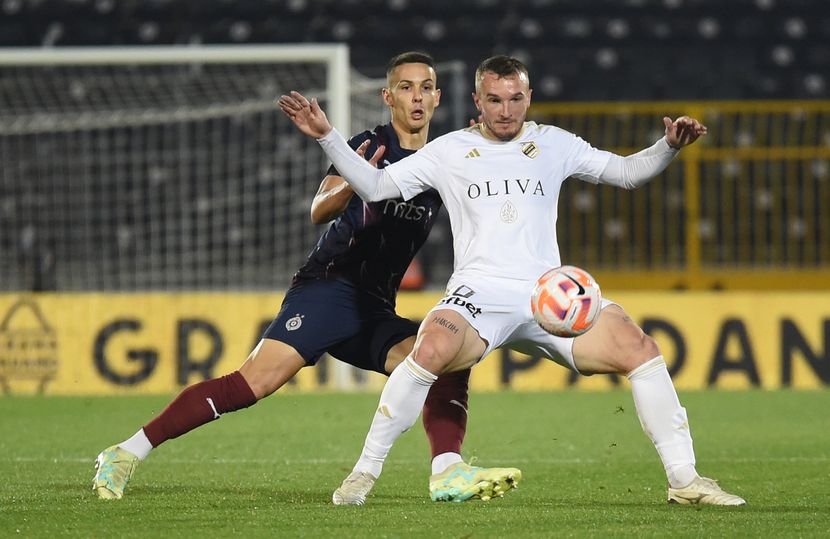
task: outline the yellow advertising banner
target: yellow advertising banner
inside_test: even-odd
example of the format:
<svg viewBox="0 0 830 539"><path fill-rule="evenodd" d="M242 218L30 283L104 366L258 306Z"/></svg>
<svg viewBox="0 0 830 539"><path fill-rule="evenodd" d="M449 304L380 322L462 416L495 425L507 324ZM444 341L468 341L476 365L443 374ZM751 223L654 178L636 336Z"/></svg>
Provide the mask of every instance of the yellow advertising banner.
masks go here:
<svg viewBox="0 0 830 539"><path fill-rule="evenodd" d="M7 394L102 395L176 392L186 385L230 372L241 365L279 309L282 294L177 293L173 294L70 294L0 295L0 392ZM610 295L651 335L657 339L678 388L817 388L830 386L830 293L788 292L628 292ZM625 377L577 375L548 360L499 349L474 368L470 388L475 391L515 390L606 389L626 384ZM316 368L304 369L286 391L353 389L377 390L383 385L383 376L336 368L337 362L327 357ZM401 293L398 308L399 314L418 320L442 297L439 293Z"/></svg>

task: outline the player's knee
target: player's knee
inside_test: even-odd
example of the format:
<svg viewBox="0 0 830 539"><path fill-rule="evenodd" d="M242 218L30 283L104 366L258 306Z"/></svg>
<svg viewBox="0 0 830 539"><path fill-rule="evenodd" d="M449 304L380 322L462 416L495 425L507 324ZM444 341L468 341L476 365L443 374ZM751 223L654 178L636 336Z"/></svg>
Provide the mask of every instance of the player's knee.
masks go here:
<svg viewBox="0 0 830 539"><path fill-rule="evenodd" d="M420 341L415 347L413 354L413 358L418 365L434 374L438 375L442 373L450 363L454 356L453 352L448 344L439 339L431 339L427 338Z"/></svg>
<svg viewBox="0 0 830 539"><path fill-rule="evenodd" d="M654 358L660 354L659 347L655 339L645 334L641 333L627 341L626 345L622 350L622 372L630 372L646 362Z"/></svg>
<svg viewBox="0 0 830 539"><path fill-rule="evenodd" d="M239 370L245 380L248 384L257 400L259 400L273 393L279 387L267 375L259 372L256 372L250 368L250 363L245 363Z"/></svg>
<svg viewBox="0 0 830 539"><path fill-rule="evenodd" d="M268 396L280 388L289 380L304 366L305 362L296 350L283 343L272 340L264 340L250 354L239 370L258 400Z"/></svg>

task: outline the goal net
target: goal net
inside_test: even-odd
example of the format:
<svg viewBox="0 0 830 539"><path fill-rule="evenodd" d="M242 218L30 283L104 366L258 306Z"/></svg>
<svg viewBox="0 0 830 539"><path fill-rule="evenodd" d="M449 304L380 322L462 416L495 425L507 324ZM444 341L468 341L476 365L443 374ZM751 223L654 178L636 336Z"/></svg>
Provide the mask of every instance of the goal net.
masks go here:
<svg viewBox="0 0 830 539"><path fill-rule="evenodd" d="M319 98L334 125L346 135L353 125L362 129L385 121L379 93L384 81L366 80L350 70L346 45L165 47L0 51L0 272L0 290L82 290L283 289L322 231L309 221L309 205L327 164L316 142L300 134L275 105L276 96L294 89Z"/></svg>

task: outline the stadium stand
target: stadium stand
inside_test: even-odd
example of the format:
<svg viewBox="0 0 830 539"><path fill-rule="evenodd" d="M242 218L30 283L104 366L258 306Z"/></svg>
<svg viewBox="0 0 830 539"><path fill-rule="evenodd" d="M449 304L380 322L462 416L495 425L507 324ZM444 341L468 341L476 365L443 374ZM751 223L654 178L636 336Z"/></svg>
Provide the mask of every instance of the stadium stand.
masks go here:
<svg viewBox="0 0 830 539"><path fill-rule="evenodd" d="M345 42L351 46L354 65L368 76L379 76L388 51L423 47L439 58L461 59L472 67L487 53L510 53L524 58L540 81L547 80L542 92L547 97L566 100L627 99L712 99L827 98L828 94L827 68L830 54L830 11L823 0L617 0L451 0L316 0L227 0L207 2L200 0L149 0L141 2L117 2L113 0L5 0L0 8L0 46L24 46ZM627 82L610 96L609 83L624 78Z"/></svg>
<svg viewBox="0 0 830 539"><path fill-rule="evenodd" d="M828 74L830 70L830 8L825 0L349 0L153 0L122 2L111 0L1 0L0 5L0 47L24 47L308 43L349 43L352 64L364 77L381 77L391 52L425 48L441 61L458 61L468 82L477 63L488 54L504 53L518 56L530 66L534 89L534 118L563 125L599 146L628 152L650 141L665 106L623 112L607 107L579 116L543 102L721 102L699 110L705 121L717 127L701 148L670 170L666 181L635 194L612 194L583 185L568 186L561 227L571 231L575 262L602 269L673 271L706 266L732 270L750 267L819 269L830 261L830 227L827 223L830 128ZM65 172L42 158L53 150L72 156L78 147L118 153L127 136L144 137L162 153L172 130L153 132L149 127L102 136L90 133L65 140L49 136L36 148L20 133L0 147L17 172L0 178L0 289L87 290L281 288L319 230L283 222L266 210L310 197L315 184L274 191L270 182L285 170L244 166L251 154L268 151L278 134L265 124L225 119L217 140L201 141L194 135L192 152L175 158L186 169L180 189L168 185L163 166L124 165L119 184L84 183L82 195L68 183L58 192L47 183ZM66 76L67 93L32 102L62 108L110 101L109 96L131 96L127 85L142 73L127 71L120 79L101 77L95 85L81 84L56 69L50 76ZM182 75L193 79L186 96L173 91L165 99L199 103L199 91L210 92L231 80L228 105L249 87L252 96L270 88L257 71L232 77L201 70ZM422 259L429 284L440 287L450 269L449 232L446 221L438 224ZM4 68L0 76L0 120L6 121L13 92L43 97L43 85ZM241 181L238 199L208 200L222 185L199 187L205 155L212 155L214 167ZM264 230L273 226L298 230L290 261ZM433 137L457 127L458 117L442 105L433 123ZM242 160L223 163L210 144L233 143ZM31 227L38 215L50 215L48 232ZM92 178L106 162L88 165L79 176ZM601 212L602 227L584 219L595 207ZM255 216L245 214L244 196L257 201ZM767 112L766 99L791 102ZM691 190L701 190L697 207L689 207ZM62 251L38 248L43 241L60 244ZM193 259L189 253L210 251L210 259ZM185 207L185 213L171 218L173 205ZM158 228L176 232L159 241ZM163 218L172 220L152 227L142 225ZM244 236L245 257L235 257ZM755 109L735 105L752 99ZM156 255L139 264L148 251Z"/></svg>

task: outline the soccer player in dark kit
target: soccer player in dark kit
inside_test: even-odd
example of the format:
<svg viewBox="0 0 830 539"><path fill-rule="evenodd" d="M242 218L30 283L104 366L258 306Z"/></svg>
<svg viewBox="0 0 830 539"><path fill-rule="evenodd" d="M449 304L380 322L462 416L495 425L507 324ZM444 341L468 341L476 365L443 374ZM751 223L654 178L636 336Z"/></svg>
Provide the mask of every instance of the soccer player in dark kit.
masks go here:
<svg viewBox="0 0 830 539"><path fill-rule="evenodd" d="M275 392L307 365L314 365L325 351L343 362L388 375L413 350L418 324L395 314L396 295L405 271L427 237L442 203L436 191L427 191L405 203L401 199L364 203L332 166L312 201L311 216L315 224L334 220L292 281L279 313L240 369L225 376L195 384L182 391L163 411L128 439L104 450L97 456L93 490L103 499L120 499L136 467L155 447L230 412L248 407ZM489 499L513 488L522 476L516 468L486 468L469 466L461 459L461 445L466 430L469 369L441 377L432 387L423 409L423 420L433 455L430 494L435 501L462 501L473 498ZM409 51L395 57L389 62L383 98L391 113L391 122L352 137L350 145L380 168L414 153L426 144L431 117L440 100L432 57ZM355 470L332 495L334 505L362 505L377 477Z"/></svg>

